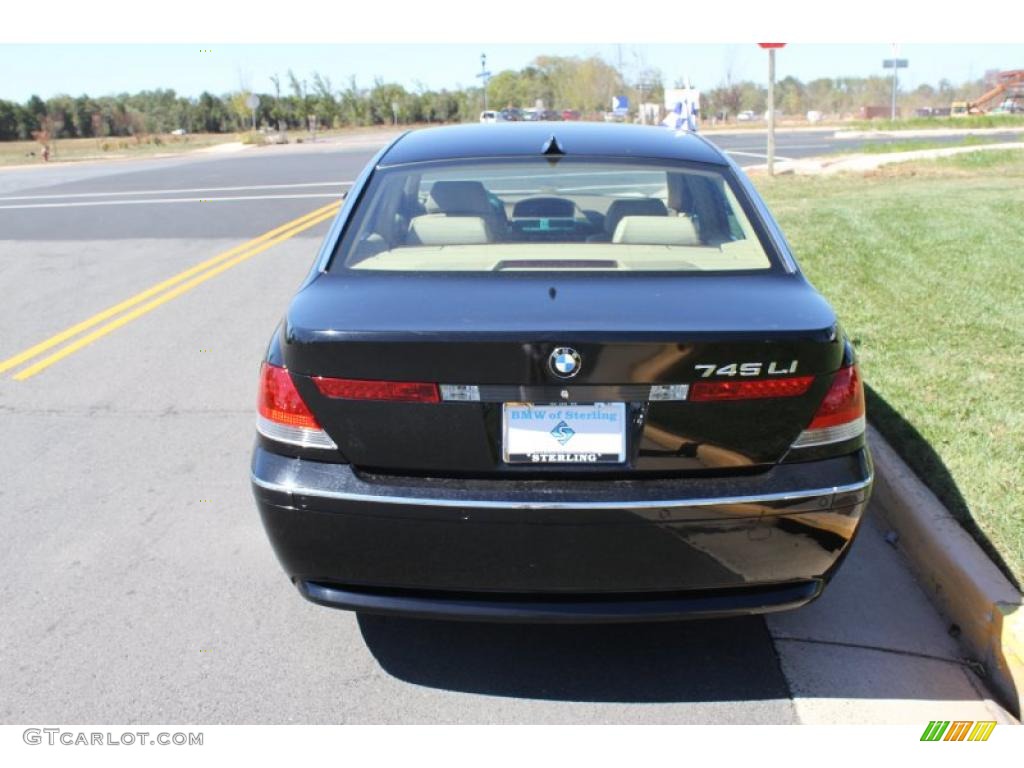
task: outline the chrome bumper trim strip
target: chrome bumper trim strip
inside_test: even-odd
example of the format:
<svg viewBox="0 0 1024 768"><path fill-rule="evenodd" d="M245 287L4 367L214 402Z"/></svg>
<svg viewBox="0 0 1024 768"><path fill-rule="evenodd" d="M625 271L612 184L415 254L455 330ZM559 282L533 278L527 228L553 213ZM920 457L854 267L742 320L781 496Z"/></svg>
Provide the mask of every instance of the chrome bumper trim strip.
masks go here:
<svg viewBox="0 0 1024 768"><path fill-rule="evenodd" d="M312 489L267 481L257 477L251 473L252 484L274 492L357 502L434 507L468 507L498 509L653 509L776 503L780 504L817 498L828 498L828 503L820 505L822 510L830 508L834 497L864 491L873 483L873 474L858 482L839 486L799 491L726 497L683 498L631 501L550 501L496 500L472 498L429 498L414 496L398 496L391 494L376 494L352 491L331 491ZM863 500L860 496L854 504Z"/></svg>

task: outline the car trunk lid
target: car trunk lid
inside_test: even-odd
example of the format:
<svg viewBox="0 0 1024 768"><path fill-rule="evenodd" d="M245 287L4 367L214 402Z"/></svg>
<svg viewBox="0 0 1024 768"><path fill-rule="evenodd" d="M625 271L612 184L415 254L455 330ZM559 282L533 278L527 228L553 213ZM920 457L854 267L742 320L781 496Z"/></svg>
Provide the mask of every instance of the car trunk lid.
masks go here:
<svg viewBox="0 0 1024 768"><path fill-rule="evenodd" d="M372 471L461 476L522 476L537 473L679 473L752 470L778 461L811 419L843 357L832 309L801 276L785 274L673 276L542 273L510 273L501 275L355 274L317 276L292 302L282 338L283 358L307 403L349 462ZM625 449L622 463L508 464L505 448L505 402L586 406L598 402L623 402ZM317 386L316 377L441 385L437 403L330 397ZM714 382L773 381L812 377L802 394L722 400L697 400L692 395ZM579 372L563 379L552 369L552 354L567 347L579 355Z"/></svg>

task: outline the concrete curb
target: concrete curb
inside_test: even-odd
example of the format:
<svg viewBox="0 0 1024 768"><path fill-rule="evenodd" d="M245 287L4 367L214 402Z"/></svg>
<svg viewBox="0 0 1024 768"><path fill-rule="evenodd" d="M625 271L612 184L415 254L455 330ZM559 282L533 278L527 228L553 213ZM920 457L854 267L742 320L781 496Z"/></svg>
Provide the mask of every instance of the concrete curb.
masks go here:
<svg viewBox="0 0 1024 768"><path fill-rule="evenodd" d="M893 138L916 138L985 135L993 135L1024 132L1024 125L1009 125L1004 127L988 128L932 128L885 130L837 130L832 137L839 140L850 139Z"/></svg>
<svg viewBox="0 0 1024 768"><path fill-rule="evenodd" d="M712 135L716 136L727 135L754 135L767 136L767 122L761 121L753 127L714 127L705 123L700 126L700 134L705 135ZM776 125L776 134L809 133L818 133L836 130L835 125Z"/></svg>
<svg viewBox="0 0 1024 768"><path fill-rule="evenodd" d="M1021 695L1024 690L1024 611L1022 596L941 503L873 427L869 427L868 434L876 469L873 497L877 510L890 528L898 534L898 547L907 558L930 599L940 612L959 628L961 643L969 654L984 665L988 681L1011 713L1021 718Z"/></svg>
<svg viewBox="0 0 1024 768"><path fill-rule="evenodd" d="M180 153L172 153L176 154L228 154L254 148L258 146L253 144L248 145L239 141L234 142L226 142Z"/></svg>
<svg viewBox="0 0 1024 768"><path fill-rule="evenodd" d="M972 145L888 153L845 154L815 157L776 162L775 167L776 175L792 174L797 175L828 175L847 172L862 173L875 170L885 165L894 164L918 160L925 160L983 151L1002 150L1024 150L1024 143L1018 142ZM767 164L747 166L744 170L748 173L758 173L767 171Z"/></svg>

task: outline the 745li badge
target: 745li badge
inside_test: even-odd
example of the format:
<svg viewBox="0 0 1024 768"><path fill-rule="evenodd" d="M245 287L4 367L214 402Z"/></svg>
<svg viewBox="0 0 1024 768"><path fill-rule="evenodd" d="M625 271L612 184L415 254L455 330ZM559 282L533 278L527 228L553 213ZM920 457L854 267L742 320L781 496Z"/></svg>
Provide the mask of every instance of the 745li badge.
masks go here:
<svg viewBox="0 0 1024 768"><path fill-rule="evenodd" d="M703 379L715 376L744 376L755 377L763 374L772 375L785 375L797 373L798 360L793 360L787 364L772 361L767 364L761 362L729 363L721 365L713 364L699 364L693 367L700 372Z"/></svg>

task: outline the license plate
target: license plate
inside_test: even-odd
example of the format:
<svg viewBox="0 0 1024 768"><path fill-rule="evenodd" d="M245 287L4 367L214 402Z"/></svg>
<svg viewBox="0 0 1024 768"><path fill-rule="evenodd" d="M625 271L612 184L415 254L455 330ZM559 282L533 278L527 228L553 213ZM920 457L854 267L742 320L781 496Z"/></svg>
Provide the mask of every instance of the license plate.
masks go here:
<svg viewBox="0 0 1024 768"><path fill-rule="evenodd" d="M626 435L626 403L599 403L583 405L514 403L503 403L503 458L506 463L563 464L588 463L623 463L625 459Z"/></svg>

